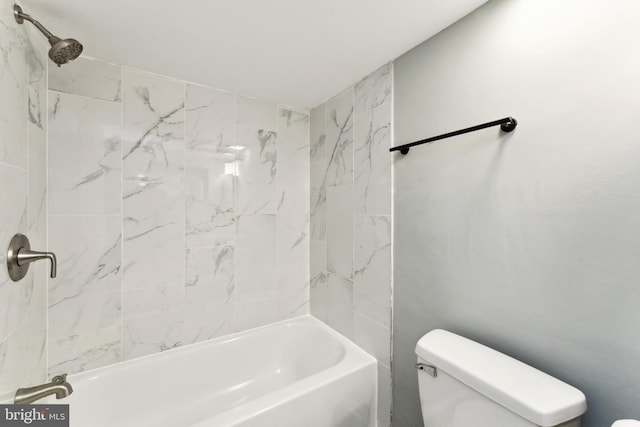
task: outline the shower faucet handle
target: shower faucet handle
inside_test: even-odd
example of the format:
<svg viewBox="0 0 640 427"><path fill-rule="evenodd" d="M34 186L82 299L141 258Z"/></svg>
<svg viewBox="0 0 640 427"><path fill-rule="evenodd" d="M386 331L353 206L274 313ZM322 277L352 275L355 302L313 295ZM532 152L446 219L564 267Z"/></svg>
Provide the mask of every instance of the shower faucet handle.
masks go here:
<svg viewBox="0 0 640 427"><path fill-rule="evenodd" d="M18 233L11 240L7 253L7 266L10 278L14 281L18 281L26 276L30 263L42 259L48 259L50 262L50 277L55 279L57 272L57 260L55 254L51 252L40 252L31 250L30 243L26 236Z"/></svg>

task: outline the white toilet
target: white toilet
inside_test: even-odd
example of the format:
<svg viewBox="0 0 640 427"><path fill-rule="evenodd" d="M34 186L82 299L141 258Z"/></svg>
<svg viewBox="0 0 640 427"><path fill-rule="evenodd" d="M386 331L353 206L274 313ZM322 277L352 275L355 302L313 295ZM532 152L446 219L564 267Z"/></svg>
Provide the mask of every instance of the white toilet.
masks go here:
<svg viewBox="0 0 640 427"><path fill-rule="evenodd" d="M619 420L613 423L612 427L640 427L640 421L636 420L633 420L628 419L624 420Z"/></svg>
<svg viewBox="0 0 640 427"><path fill-rule="evenodd" d="M422 337L418 342L416 348L420 395L424 427L495 427L499 426L518 427L579 427L580 417L586 410L586 399L581 391L532 367L478 343L443 330L433 330Z"/></svg>

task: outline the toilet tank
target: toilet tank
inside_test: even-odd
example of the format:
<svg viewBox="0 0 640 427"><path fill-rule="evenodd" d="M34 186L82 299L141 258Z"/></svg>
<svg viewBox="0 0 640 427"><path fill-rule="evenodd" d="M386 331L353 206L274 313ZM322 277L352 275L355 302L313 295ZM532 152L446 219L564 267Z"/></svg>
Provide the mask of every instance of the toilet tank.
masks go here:
<svg viewBox="0 0 640 427"><path fill-rule="evenodd" d="M417 343L416 352L418 359L418 368L419 387L423 418L425 427L494 427L498 426L519 427L550 426L565 427L577 427L581 424L579 418L586 410L586 399L581 391L555 378L521 362L478 343L452 333L438 329L425 334Z"/></svg>

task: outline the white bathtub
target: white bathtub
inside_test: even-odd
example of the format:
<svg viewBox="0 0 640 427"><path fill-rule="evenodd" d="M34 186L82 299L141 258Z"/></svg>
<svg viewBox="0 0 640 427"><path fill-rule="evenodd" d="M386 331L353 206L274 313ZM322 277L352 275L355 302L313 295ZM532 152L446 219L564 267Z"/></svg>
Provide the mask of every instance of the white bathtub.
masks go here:
<svg viewBox="0 0 640 427"><path fill-rule="evenodd" d="M376 370L375 359L313 317L303 316L252 330L103 368L68 376L75 393L55 403L69 403L71 426L80 427L150 426L157 427L201 426L286 427L374 427L376 423Z"/></svg>

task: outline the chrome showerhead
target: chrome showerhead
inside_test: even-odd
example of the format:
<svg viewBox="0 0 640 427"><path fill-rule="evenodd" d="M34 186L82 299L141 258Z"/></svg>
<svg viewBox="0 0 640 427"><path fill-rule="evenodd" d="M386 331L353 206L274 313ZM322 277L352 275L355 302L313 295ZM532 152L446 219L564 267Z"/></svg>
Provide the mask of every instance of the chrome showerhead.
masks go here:
<svg viewBox="0 0 640 427"><path fill-rule="evenodd" d="M26 20L35 25L47 38L51 46L48 55L53 62L59 66L67 63L77 58L83 52L83 47L81 43L74 39L61 39L54 35L36 20L29 15L24 13L19 5L14 5L14 15L17 22L21 25Z"/></svg>

